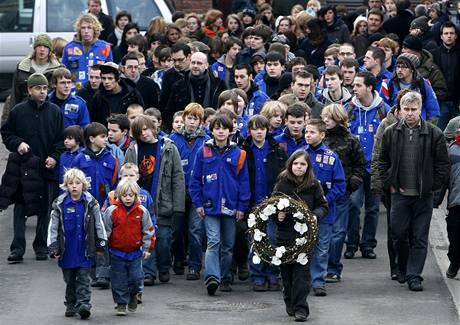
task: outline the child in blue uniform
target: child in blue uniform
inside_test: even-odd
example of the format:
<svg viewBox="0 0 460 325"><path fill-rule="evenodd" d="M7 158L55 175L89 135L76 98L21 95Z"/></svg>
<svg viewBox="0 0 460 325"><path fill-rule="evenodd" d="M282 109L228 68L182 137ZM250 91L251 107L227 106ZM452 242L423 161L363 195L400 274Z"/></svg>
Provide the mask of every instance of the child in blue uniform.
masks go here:
<svg viewBox="0 0 460 325"><path fill-rule="evenodd" d="M66 147L66 151L61 154L59 162L59 181L61 185L64 177L66 170L71 168L71 165L76 156L80 153L82 149L81 146L85 143L84 140L83 131L81 127L77 125L67 127L64 131L64 146Z"/></svg>
<svg viewBox="0 0 460 325"><path fill-rule="evenodd" d="M282 134L275 137L275 138L288 155L289 156L295 151L305 146L306 144L304 137L304 130L305 124L306 112L303 106L299 104L294 104L289 106L286 112L285 117L285 122L286 126Z"/></svg>

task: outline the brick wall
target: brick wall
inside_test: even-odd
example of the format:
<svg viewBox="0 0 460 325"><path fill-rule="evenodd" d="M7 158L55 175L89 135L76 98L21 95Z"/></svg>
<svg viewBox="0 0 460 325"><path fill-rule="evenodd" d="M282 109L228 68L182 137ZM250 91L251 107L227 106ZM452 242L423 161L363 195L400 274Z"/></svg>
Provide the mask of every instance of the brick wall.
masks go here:
<svg viewBox="0 0 460 325"><path fill-rule="evenodd" d="M212 0L175 0L176 8L176 10L180 11L189 12L204 13L211 8L212 8Z"/></svg>

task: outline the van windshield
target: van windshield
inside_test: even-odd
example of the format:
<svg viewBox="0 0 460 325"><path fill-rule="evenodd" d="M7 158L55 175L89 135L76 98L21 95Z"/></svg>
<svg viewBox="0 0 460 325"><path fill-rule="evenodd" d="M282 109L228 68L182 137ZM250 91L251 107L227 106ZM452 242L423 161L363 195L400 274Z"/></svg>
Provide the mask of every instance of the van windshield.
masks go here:
<svg viewBox="0 0 460 325"><path fill-rule="evenodd" d="M162 15L159 9L154 0L140 0L136 1L128 0L108 0L107 3L109 11L112 17L115 17L116 13L122 10L127 10L132 16L132 21L137 23L140 29L144 31L147 30L148 25L152 18Z"/></svg>
<svg viewBox="0 0 460 325"><path fill-rule="evenodd" d="M0 0L0 32L32 32L33 26L33 13L34 5L35 1L31 0Z"/></svg>
<svg viewBox="0 0 460 325"><path fill-rule="evenodd" d="M55 0L47 0L47 32L73 32L76 19L82 14L87 12L87 0L73 0L69 1Z"/></svg>

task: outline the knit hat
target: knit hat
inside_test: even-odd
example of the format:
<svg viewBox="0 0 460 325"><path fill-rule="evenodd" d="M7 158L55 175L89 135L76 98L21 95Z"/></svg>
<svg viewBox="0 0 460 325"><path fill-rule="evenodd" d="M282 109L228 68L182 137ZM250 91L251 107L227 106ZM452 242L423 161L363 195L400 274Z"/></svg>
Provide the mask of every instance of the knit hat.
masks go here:
<svg viewBox="0 0 460 325"><path fill-rule="evenodd" d="M411 69L413 71L415 71L420 64L420 60L415 54L407 53L403 53L399 55L397 59L396 64L400 64L401 63L405 65Z"/></svg>
<svg viewBox="0 0 460 325"><path fill-rule="evenodd" d="M421 4L420 4L416 6L414 10L415 16L416 17L426 16L427 12L427 9L425 5Z"/></svg>
<svg viewBox="0 0 460 325"><path fill-rule="evenodd" d="M266 53L262 51L259 51L255 53L252 55L251 61L251 64L258 61L264 61L266 57Z"/></svg>
<svg viewBox="0 0 460 325"><path fill-rule="evenodd" d="M460 116L457 117L453 118L448 122L448 124L444 131L444 135L446 138L447 139L454 139L455 135L460 133L459 128L460 130Z"/></svg>
<svg viewBox="0 0 460 325"><path fill-rule="evenodd" d="M430 10L434 10L436 11L438 16L441 16L442 14L442 9L440 4L438 3L433 3L430 8Z"/></svg>
<svg viewBox="0 0 460 325"><path fill-rule="evenodd" d="M46 85L48 85L48 81L46 77L43 74L39 73L35 73L31 75L30 75L27 81L27 86L30 87Z"/></svg>
<svg viewBox="0 0 460 325"><path fill-rule="evenodd" d="M279 80L279 85L278 89L279 93L283 93L282 92L290 87L293 80L291 72L283 72Z"/></svg>
<svg viewBox="0 0 460 325"><path fill-rule="evenodd" d="M357 25L361 22L366 22L367 24L367 18L363 16L358 16L355 20L353 24L354 31L355 30Z"/></svg>
<svg viewBox="0 0 460 325"><path fill-rule="evenodd" d="M410 29L420 29L422 32L423 33L427 32L430 28L428 24L428 18L425 16L421 16L423 17L419 17L413 20L410 26Z"/></svg>
<svg viewBox="0 0 460 325"><path fill-rule="evenodd" d="M384 35L378 32L377 32L375 33L374 33L368 36L369 43L372 44L372 43L380 41L383 37L384 39Z"/></svg>
<svg viewBox="0 0 460 325"><path fill-rule="evenodd" d="M246 8L242 12L242 16L251 16L254 20L256 16L256 12L254 10Z"/></svg>
<svg viewBox="0 0 460 325"><path fill-rule="evenodd" d="M417 37L412 35L407 35L409 36L406 36L403 42L403 48L406 48L414 51L421 52L422 52L423 49L423 45L420 39L420 38Z"/></svg>
<svg viewBox="0 0 460 325"><path fill-rule="evenodd" d="M40 34L35 38L33 46L34 49L39 46L44 46L48 48L51 52L53 50L52 41L50 37L48 35L44 34Z"/></svg>

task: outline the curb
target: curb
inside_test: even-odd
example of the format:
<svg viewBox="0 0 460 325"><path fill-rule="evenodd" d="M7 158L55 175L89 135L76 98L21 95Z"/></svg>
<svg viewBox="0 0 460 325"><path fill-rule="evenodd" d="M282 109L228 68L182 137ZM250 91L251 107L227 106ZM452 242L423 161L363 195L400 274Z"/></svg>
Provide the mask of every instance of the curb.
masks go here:
<svg viewBox="0 0 460 325"><path fill-rule="evenodd" d="M439 209L433 209L433 213L431 223L429 237L429 244L435 256L436 261L441 273L442 278L448 289L458 316L460 316L460 274L454 279L447 278L445 273L450 263L447 256L447 252L449 244L447 233L445 220L447 211L444 203Z"/></svg>

